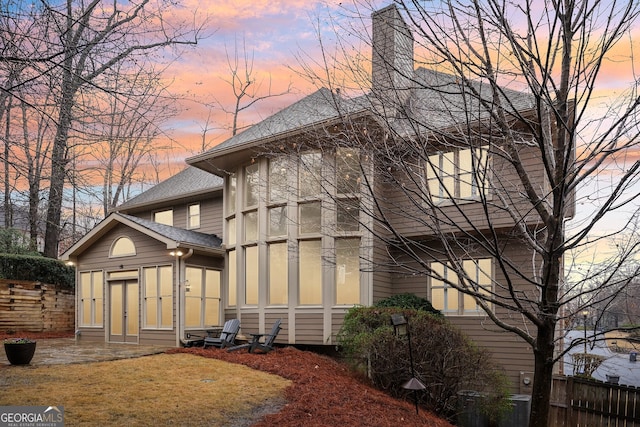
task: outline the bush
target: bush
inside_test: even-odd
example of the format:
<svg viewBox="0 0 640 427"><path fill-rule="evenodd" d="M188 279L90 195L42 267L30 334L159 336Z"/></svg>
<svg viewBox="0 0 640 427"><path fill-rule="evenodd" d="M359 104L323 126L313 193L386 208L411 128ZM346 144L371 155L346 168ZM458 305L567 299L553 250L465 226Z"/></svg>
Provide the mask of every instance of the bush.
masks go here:
<svg viewBox="0 0 640 427"><path fill-rule="evenodd" d="M411 293L405 293L403 294L393 295L374 304L375 307L396 307L404 309L411 309L425 311L441 317L442 313L433 307L431 303L428 299L419 297Z"/></svg>
<svg viewBox="0 0 640 427"><path fill-rule="evenodd" d="M75 282L75 269L66 265L61 261L41 256L33 256L9 254L0 254L0 278L5 279L32 281L55 285L59 286L63 288L73 289Z"/></svg>
<svg viewBox="0 0 640 427"><path fill-rule="evenodd" d="M351 362L361 370L365 370L375 386L397 397L414 398L402 387L411 377L410 355L406 336L396 336L391 325L391 314L402 313L409 322L415 376L426 386L426 390L419 392L419 401L422 406L450 420L454 420L457 412L459 392L467 390L477 391L488 397L484 401L484 412L495 419L509 409L509 389L507 377L492 365L489 354L476 346L460 331L442 317L421 310L380 307L355 307L348 312L338 336L338 341Z"/></svg>

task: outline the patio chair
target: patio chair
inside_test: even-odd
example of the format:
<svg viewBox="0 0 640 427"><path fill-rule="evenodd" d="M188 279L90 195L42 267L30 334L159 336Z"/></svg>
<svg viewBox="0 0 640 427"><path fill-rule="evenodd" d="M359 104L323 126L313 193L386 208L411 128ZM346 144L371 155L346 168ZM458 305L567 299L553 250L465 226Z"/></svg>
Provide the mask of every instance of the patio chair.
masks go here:
<svg viewBox="0 0 640 427"><path fill-rule="evenodd" d="M249 334L253 338L248 343L231 347L226 351L235 351L247 348L249 353L253 353L257 350L263 353L270 352L274 347L274 342L281 328L281 319L277 319L274 323L270 333L268 334Z"/></svg>
<svg viewBox="0 0 640 427"><path fill-rule="evenodd" d="M225 322L222 331L218 337L204 337L204 348L207 348L209 346L214 346L219 348L223 348L231 346L235 343L236 335L238 334L240 326L240 321L237 319L232 319Z"/></svg>

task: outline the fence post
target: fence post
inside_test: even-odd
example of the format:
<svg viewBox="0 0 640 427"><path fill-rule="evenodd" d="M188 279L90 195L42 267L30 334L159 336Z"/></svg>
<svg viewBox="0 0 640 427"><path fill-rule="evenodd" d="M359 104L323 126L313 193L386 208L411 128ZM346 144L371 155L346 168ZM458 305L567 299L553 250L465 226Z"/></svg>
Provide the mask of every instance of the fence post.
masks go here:
<svg viewBox="0 0 640 427"><path fill-rule="evenodd" d="M568 376L566 384L566 402L565 402L567 410L566 409L565 415L564 426L575 426L576 424L574 408L573 409L574 389L575 385L573 376Z"/></svg>

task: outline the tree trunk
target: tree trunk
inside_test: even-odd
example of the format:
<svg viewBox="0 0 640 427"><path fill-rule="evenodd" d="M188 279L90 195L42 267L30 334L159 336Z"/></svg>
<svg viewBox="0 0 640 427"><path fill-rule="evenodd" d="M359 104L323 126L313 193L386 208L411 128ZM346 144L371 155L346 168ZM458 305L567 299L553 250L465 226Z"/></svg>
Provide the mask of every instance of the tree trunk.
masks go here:
<svg viewBox="0 0 640 427"><path fill-rule="evenodd" d="M536 339L536 346L534 349L534 375L532 393L532 402L529 425L531 427L546 427L548 424L548 419L550 407L550 399L553 375L554 363L554 338L555 322L548 321L538 328L538 333Z"/></svg>

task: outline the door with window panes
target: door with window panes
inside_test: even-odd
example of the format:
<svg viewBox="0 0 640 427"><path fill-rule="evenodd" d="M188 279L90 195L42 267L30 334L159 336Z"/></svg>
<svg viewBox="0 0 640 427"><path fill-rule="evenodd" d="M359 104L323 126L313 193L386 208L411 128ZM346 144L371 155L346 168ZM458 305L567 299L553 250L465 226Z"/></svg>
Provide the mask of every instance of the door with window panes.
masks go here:
<svg viewBox="0 0 640 427"><path fill-rule="evenodd" d="M109 284L109 305L110 303L109 338L109 342L122 342L135 343L138 341L139 319L139 285L137 279L111 281Z"/></svg>

